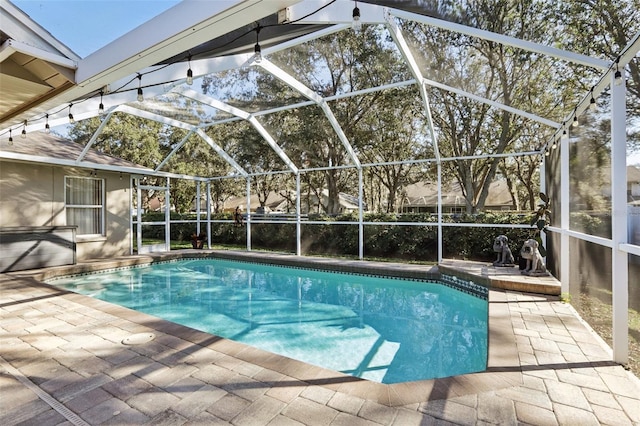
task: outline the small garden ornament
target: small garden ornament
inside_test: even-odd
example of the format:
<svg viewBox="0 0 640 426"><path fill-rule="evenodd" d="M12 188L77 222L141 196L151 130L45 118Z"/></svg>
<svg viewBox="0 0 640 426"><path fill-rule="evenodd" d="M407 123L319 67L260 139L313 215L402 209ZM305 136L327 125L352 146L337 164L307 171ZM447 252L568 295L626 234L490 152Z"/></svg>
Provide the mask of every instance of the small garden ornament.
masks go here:
<svg viewBox="0 0 640 426"><path fill-rule="evenodd" d="M192 247L195 249L203 249L204 243L206 239L206 234L202 233L199 234L199 235L194 232L191 236Z"/></svg>
<svg viewBox="0 0 640 426"><path fill-rule="evenodd" d="M494 239L493 249L497 254L497 260L493 262L493 266L500 267L510 267L514 266L514 258L512 253L508 245L508 237L505 235L500 235Z"/></svg>

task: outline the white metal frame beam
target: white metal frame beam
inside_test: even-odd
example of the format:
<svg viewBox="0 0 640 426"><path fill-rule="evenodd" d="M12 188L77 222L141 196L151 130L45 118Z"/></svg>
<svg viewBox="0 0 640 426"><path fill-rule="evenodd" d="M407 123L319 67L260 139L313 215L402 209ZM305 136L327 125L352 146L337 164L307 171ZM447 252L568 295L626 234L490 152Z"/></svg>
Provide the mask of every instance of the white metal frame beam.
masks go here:
<svg viewBox="0 0 640 426"><path fill-rule="evenodd" d="M435 155L437 160L441 158L437 139L435 134L428 93L427 93L422 73L409 48L399 27L386 9L385 14L387 27L395 43L408 66L412 74L419 84L419 89L425 110L428 122L430 135L431 137Z"/></svg>
<svg viewBox="0 0 640 426"><path fill-rule="evenodd" d="M266 71L306 97L320 106L344 147L352 161L357 167L361 166L358 158L343 130L327 103L326 100L289 74L268 60L263 59L258 65Z"/></svg>
<svg viewBox="0 0 640 426"><path fill-rule="evenodd" d="M198 135L212 148L228 163L241 175L246 177L248 174L243 168L218 145L201 129L197 128L194 132Z"/></svg>
<svg viewBox="0 0 640 426"><path fill-rule="evenodd" d="M41 60L73 70L76 70L77 66L77 62L64 56L53 53L12 39L7 39L0 47L0 63L16 52L28 55Z"/></svg>
<svg viewBox="0 0 640 426"><path fill-rule="evenodd" d="M390 9L390 14L399 18L406 19L421 23L442 29L486 40L540 54L550 57L570 62L601 70L606 70L610 68L611 64L610 62L595 58L524 40L509 36L475 28L435 18L395 9Z"/></svg>
<svg viewBox="0 0 640 426"><path fill-rule="evenodd" d="M227 104L209 96L201 94L193 90L180 87L176 88L175 92L181 95L189 98L248 121L259 133L274 151L294 174L299 170L282 149L271 135L257 119L249 113L240 109Z"/></svg>
<svg viewBox="0 0 640 426"><path fill-rule="evenodd" d="M164 166L173 156L177 152L181 149L191 136L194 132L194 129L191 129L183 138L173 149L162 161L155 169L155 171L158 171L164 167Z"/></svg>

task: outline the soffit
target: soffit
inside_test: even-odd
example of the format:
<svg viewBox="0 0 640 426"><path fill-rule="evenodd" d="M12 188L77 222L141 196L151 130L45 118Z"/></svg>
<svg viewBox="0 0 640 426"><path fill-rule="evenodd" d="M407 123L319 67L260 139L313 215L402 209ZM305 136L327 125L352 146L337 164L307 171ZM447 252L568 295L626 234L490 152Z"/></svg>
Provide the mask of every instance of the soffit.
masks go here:
<svg viewBox="0 0 640 426"><path fill-rule="evenodd" d="M0 31L0 93L0 124L10 121L26 119L33 107L74 86L76 62L79 57L11 3L5 0L0 0L0 15L2 19L2 31Z"/></svg>

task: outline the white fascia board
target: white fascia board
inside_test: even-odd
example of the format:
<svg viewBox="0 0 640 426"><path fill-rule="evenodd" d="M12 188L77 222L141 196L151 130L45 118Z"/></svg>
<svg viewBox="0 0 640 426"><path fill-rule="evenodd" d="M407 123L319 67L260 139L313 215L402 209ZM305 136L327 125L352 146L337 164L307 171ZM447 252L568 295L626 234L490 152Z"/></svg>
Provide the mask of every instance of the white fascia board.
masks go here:
<svg viewBox="0 0 640 426"><path fill-rule="evenodd" d="M308 17L296 22L298 24L350 24L353 20L352 12L355 6L354 2L350 0L338 0ZM361 2L357 4L361 16L360 21L364 24L377 24L384 23L383 11L384 7L373 4ZM330 0L306 0L289 8L291 22L299 19L330 3Z"/></svg>
<svg viewBox="0 0 640 426"><path fill-rule="evenodd" d="M109 82L135 73L142 69L189 50L191 48L245 26L298 2L300 0L219 0L217 1L184 1L164 12L90 55L80 62L76 77L79 84L89 90L94 90Z"/></svg>
<svg viewBox="0 0 640 426"><path fill-rule="evenodd" d="M12 39L20 41L32 46L49 51L47 48L51 48L72 61L79 61L81 58L68 47L51 35L51 33L34 21L20 9L7 0L0 0L0 20L2 23L2 31Z"/></svg>
<svg viewBox="0 0 640 426"><path fill-rule="evenodd" d="M505 35L470 27L463 25L426 16L390 8L389 13L394 16L404 19L415 21L446 30L459 33L513 47L541 54L574 63L598 69L607 69L611 66L610 62L580 54L574 53Z"/></svg>
<svg viewBox="0 0 640 426"><path fill-rule="evenodd" d="M12 39L9 39L4 42L0 48L0 62L1 62L15 52L21 53L56 65L75 70L77 67L77 61L72 60L64 56L41 49Z"/></svg>
<svg viewBox="0 0 640 426"><path fill-rule="evenodd" d="M198 129L194 131L198 135L210 146L226 161L239 173L244 177L248 176L248 173L223 149L217 144L201 129Z"/></svg>

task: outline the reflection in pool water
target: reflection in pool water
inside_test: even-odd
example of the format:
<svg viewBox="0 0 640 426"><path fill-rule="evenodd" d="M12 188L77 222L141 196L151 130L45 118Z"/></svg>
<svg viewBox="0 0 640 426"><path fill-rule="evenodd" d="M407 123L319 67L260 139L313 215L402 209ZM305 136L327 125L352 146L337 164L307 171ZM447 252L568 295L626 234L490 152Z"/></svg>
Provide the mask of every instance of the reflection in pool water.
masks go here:
<svg viewBox="0 0 640 426"><path fill-rule="evenodd" d="M487 360L487 301L434 282L393 279L214 259L197 259L153 264L149 266L54 280L52 284L200 330L241 342L302 361L381 383L394 383L443 377L485 370Z"/></svg>

